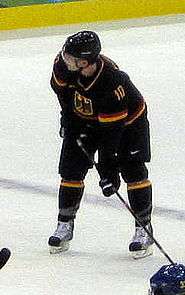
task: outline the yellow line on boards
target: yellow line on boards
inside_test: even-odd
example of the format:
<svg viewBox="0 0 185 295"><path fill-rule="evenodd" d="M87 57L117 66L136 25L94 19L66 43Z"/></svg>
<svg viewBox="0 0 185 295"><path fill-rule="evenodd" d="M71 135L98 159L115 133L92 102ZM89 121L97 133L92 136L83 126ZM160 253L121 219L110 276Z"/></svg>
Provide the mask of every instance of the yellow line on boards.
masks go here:
<svg viewBox="0 0 185 295"><path fill-rule="evenodd" d="M9 30L25 28L44 27L60 25L83 23L112 20L119 20L133 18L140 18L150 16L159 16L173 14L181 14L185 13L185 0L118 0L91 0L87 1L67 2L64 3L25 6L6 8L0 8L0 30Z"/></svg>

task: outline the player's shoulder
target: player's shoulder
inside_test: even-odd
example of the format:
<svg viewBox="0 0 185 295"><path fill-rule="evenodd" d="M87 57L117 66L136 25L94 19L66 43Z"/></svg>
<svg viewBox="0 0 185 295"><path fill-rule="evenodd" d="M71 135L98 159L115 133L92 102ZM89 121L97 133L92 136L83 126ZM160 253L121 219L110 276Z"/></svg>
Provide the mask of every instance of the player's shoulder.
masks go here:
<svg viewBox="0 0 185 295"><path fill-rule="evenodd" d="M100 56L101 59L104 63L106 68L112 70L110 69L114 70L118 70L119 68L117 64L115 63L117 62L115 62L110 58L102 54Z"/></svg>
<svg viewBox="0 0 185 295"><path fill-rule="evenodd" d="M127 73L122 70L121 71L115 63L115 67L113 63L111 66L110 62L105 61L105 63L103 59L104 65L104 80L108 82L105 83L113 86L118 84L122 84L122 85L126 83L129 79L129 77Z"/></svg>
<svg viewBox="0 0 185 295"><path fill-rule="evenodd" d="M130 79L130 75L129 77L128 73L124 72L126 71L121 70L120 69L119 74L122 80L123 79L125 81L129 81Z"/></svg>

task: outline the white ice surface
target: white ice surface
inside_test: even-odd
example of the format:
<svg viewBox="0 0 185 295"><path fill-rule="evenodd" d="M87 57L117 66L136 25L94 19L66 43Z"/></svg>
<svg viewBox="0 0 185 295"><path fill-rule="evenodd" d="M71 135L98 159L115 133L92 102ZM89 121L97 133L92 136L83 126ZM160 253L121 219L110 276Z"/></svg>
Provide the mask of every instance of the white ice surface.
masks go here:
<svg viewBox="0 0 185 295"><path fill-rule="evenodd" d="M0 272L0 295L103 295L142 295L147 294L148 278L163 265L169 261L155 248L154 255L143 260L134 261L129 257L128 244L134 229L133 219L116 198L106 199L102 196L99 188L96 170L90 171L87 177L85 195L75 223L75 235L69 252L62 255L51 256L48 251L47 242L49 235L55 230L57 213L57 189L59 181L57 170L61 141L58 135L59 123L59 106L56 98L50 88L49 83L54 58L67 36L63 34L56 36L0 41L0 191L0 247L9 247L12 251L12 256L8 264ZM185 158L184 154L185 134L185 23L125 29L103 30L99 32L103 45L103 53L115 60L123 70L127 72L147 100L151 124L152 162L148 165L154 188L154 211L153 220L156 237L175 262L185 262L185 203L184 199L185 185ZM119 191L126 200L126 191L124 183Z"/></svg>

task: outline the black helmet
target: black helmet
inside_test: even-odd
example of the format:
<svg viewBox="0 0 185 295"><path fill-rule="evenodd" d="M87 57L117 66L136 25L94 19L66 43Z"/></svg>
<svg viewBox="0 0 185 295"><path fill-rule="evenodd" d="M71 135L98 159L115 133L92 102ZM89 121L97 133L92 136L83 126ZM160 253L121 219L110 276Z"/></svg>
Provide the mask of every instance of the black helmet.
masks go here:
<svg viewBox="0 0 185 295"><path fill-rule="evenodd" d="M96 60L101 50L101 44L99 38L95 32L91 31L81 31L69 37L68 37L65 43L63 48L64 52L68 53L75 57L87 59L89 63L94 63Z"/></svg>
<svg viewBox="0 0 185 295"><path fill-rule="evenodd" d="M150 287L149 294L154 295L185 295L185 266L181 264L172 264L168 265L165 265L161 267L159 271L154 274L150 279Z"/></svg>

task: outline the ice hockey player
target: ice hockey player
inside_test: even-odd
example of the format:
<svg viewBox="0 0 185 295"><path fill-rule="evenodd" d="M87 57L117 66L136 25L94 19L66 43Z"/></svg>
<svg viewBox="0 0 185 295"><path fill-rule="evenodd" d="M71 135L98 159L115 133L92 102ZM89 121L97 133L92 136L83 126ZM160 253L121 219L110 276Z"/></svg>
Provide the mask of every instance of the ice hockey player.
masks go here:
<svg viewBox="0 0 185 295"><path fill-rule="evenodd" d="M55 59L51 81L51 85L57 96L62 109L62 126L64 130L64 136L59 165L59 173L62 177L58 195L59 201L58 227L48 241L51 253L67 250L71 239L73 238L74 220L80 205L84 189L84 180L89 168L92 168L92 164L77 143L77 138L81 140L85 149L92 158L97 150L99 157L98 164L98 170L100 177L100 185L105 196L111 196L120 187L119 171L127 184L129 201L132 209L139 218L142 224L152 233L151 219L152 205L152 191L145 162L150 161L149 124L148 125L146 104L142 96L125 72L119 70L117 66L111 60L100 53L101 45L98 35L91 31L81 31L67 38L62 50ZM152 239L147 235L143 228L136 223L135 234L129 248L130 252L134 254L135 258L143 257L151 254Z"/></svg>
<svg viewBox="0 0 185 295"><path fill-rule="evenodd" d="M153 275L150 280L150 284L149 295L185 295L185 266L181 264L172 264L170 265L165 265L160 268L160 270Z"/></svg>

